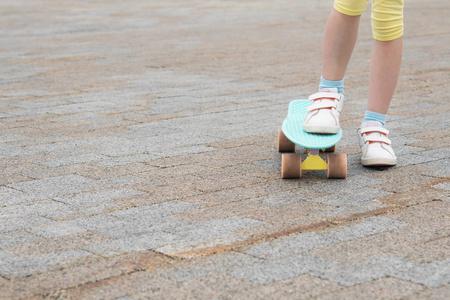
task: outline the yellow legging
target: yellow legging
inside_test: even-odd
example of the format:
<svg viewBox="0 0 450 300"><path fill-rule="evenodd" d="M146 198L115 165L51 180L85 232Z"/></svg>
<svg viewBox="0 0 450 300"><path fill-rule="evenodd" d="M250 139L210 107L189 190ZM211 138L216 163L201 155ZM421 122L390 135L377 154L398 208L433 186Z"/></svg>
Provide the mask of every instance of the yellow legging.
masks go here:
<svg viewBox="0 0 450 300"><path fill-rule="evenodd" d="M380 41L388 41L396 39L403 35L403 0L372 0L372 12L371 16L372 24L372 30L374 38ZM355 16L361 15L365 11L368 1L369 0L335 0L334 4L334 8L338 11L346 15Z"/></svg>

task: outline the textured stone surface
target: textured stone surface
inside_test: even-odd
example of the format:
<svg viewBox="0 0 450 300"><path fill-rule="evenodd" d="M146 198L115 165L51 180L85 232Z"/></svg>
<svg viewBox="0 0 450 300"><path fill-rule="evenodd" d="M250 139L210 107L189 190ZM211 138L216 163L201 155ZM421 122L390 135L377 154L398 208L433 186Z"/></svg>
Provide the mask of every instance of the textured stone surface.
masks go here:
<svg viewBox="0 0 450 300"><path fill-rule="evenodd" d="M343 227L338 227L318 233L313 233L307 232L277 239L270 242L262 243L239 250L243 252L257 257L275 259L302 253L307 252L313 249L321 248L326 246L338 244L343 242L361 238L366 236L375 235L383 232L393 230L405 226L405 223L397 222L391 220L378 217L367 218L360 222Z"/></svg>
<svg viewBox="0 0 450 300"><path fill-rule="evenodd" d="M277 134L290 100L305 98L316 90L320 73L321 45L324 24L332 5L330 0L230 1L65 1L61 2L20 0L0 3L2 38L0 49L0 295L10 299L311 299L358 299L361 294L371 298L449 299L449 131L450 125L447 82L449 35L445 32L448 2L410 0L405 3L404 54L400 78L386 122L399 162L392 168L366 168L361 165L355 132L366 110L369 60L373 43L370 25L370 7L362 17L358 41L346 75L346 103L340 119L344 134L336 151L348 154L348 179L327 181L325 172L305 172L300 180L280 180L281 155L277 152Z"/></svg>

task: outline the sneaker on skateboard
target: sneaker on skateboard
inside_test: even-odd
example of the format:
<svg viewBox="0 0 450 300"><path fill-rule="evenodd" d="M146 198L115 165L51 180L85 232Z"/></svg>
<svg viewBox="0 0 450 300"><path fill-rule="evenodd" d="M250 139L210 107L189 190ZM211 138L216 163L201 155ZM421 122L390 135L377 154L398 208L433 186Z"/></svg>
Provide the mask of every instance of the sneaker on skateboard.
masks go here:
<svg viewBox="0 0 450 300"><path fill-rule="evenodd" d="M319 155L319 151L335 152L335 146L342 137L342 128L335 134L317 134L304 131L303 127L303 123L308 113L307 107L311 104L309 100L292 100L289 105L288 113L282 124L282 128L279 132L278 141L278 152L293 152L291 153L282 153L282 179L293 178L300 178L303 170L327 170L327 178L339 178L343 179L347 177L347 158L346 154L342 154L328 153L326 162ZM301 155L295 152L296 144L308 150L308 156L302 163Z"/></svg>

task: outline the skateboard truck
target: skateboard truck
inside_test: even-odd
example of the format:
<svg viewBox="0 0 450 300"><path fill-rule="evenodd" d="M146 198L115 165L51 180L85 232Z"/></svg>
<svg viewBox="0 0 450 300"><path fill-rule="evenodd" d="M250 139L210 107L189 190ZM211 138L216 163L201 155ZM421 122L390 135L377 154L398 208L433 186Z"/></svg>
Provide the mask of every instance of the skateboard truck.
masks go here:
<svg viewBox="0 0 450 300"><path fill-rule="evenodd" d="M302 162L300 153L295 153L295 144L286 138L282 131L279 129L279 152L293 152L291 153L282 153L282 161L281 170L283 179L297 179L302 177L302 170L323 170L327 171L327 178L334 179L345 179L347 176L347 158L346 154L328 153L326 161L319 156L320 149L308 149L308 157ZM332 147L327 150L334 150Z"/></svg>
<svg viewBox="0 0 450 300"><path fill-rule="evenodd" d="M328 170L328 166L327 162L322 159L319 155L320 151L320 149L309 149L307 158L301 163L301 169L304 170Z"/></svg>

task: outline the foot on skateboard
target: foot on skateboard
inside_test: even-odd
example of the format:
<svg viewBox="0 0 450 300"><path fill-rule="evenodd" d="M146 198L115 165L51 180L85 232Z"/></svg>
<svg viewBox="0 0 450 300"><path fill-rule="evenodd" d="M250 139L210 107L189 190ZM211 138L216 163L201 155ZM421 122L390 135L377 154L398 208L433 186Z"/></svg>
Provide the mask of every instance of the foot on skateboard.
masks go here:
<svg viewBox="0 0 450 300"><path fill-rule="evenodd" d="M282 128L279 132L278 143L278 148L279 152L295 152L295 146L298 145L303 147L308 150L308 156L302 163L300 154L292 153L286 153L282 154L282 179L293 178L300 178L303 170L326 170L328 178L347 178L347 158L346 154L337 154L333 153L327 154L327 161L323 160L319 155L320 150L334 152L335 146L342 137L342 128L335 134L315 134L304 131L303 127L303 123L308 112L307 108L310 104L310 100L295 100L290 102L287 117L283 120Z"/></svg>

